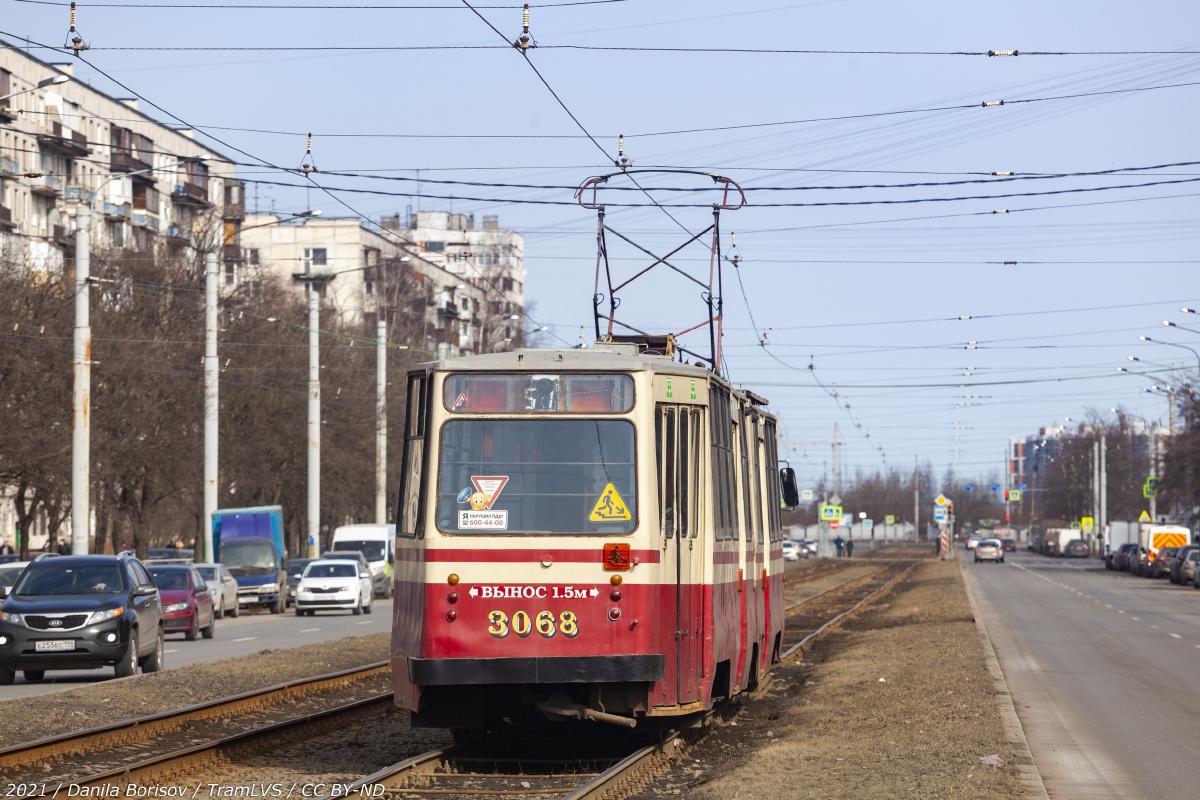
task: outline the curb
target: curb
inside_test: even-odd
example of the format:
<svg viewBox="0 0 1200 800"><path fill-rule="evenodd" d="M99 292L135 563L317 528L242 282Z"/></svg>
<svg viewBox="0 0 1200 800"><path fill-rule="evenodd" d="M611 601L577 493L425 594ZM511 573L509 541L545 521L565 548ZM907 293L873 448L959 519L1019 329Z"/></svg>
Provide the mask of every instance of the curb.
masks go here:
<svg viewBox="0 0 1200 800"><path fill-rule="evenodd" d="M1023 787L1027 796L1035 798L1049 800L1045 785L1031 753L1008 686L998 662L994 648L973 594L969 577L963 560L959 558L960 573L978 633L983 644L987 668L993 679L996 697L1006 734L1012 744L1016 745L1020 762L1018 766Z"/></svg>

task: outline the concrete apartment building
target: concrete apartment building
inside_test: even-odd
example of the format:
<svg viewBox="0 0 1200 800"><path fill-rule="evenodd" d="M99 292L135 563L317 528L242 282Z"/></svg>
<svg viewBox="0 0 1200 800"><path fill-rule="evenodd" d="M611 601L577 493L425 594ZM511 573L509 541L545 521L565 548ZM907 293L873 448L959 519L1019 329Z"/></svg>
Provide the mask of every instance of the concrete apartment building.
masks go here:
<svg viewBox="0 0 1200 800"><path fill-rule="evenodd" d="M171 129L139 111L135 100L117 99L73 79L71 65L48 63L0 40L0 96L20 93L0 103L0 258L27 266L28 270L58 273L74 255L75 212L81 202L93 202L93 246L145 250L161 245L190 251L215 248L231 258L240 258L238 232L244 208L243 185L235 179L235 166L224 156L196 142L189 131ZM41 82L68 79L36 89ZM179 164L185 158L204 159Z"/></svg>
<svg viewBox="0 0 1200 800"><path fill-rule="evenodd" d="M366 335L373 335L380 313L389 322L389 329L404 328L404 338L443 358L509 348L520 343L523 320L523 238L514 232L499 230L493 218L485 218L485 230L474 230L472 217L441 212L422 212L410 216L412 227L401 229L399 217L385 218L381 229L356 219L288 218L270 214L248 216L242 231L242 260L226 263L225 284L233 284L256 272L294 283L298 292L308 289L302 275L313 274L323 293L325 306L336 311L344 324L361 327Z"/></svg>

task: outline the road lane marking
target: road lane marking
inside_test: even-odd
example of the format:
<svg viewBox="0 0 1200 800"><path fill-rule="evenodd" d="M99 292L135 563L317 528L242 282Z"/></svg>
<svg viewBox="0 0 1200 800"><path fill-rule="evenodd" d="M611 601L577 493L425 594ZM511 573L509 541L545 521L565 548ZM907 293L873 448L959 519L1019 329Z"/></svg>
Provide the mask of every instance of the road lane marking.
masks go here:
<svg viewBox="0 0 1200 800"><path fill-rule="evenodd" d="M164 654L169 653L174 653L179 651L176 649L167 649L169 650L164 650Z"/></svg>
<svg viewBox="0 0 1200 800"><path fill-rule="evenodd" d="M238 638L231 640L234 642L242 642L252 640L259 637L251 636L249 637L244 637Z"/></svg>
<svg viewBox="0 0 1200 800"><path fill-rule="evenodd" d="M361 621L356 623L358 625L364 625L373 624L373 621Z"/></svg>
<svg viewBox="0 0 1200 800"><path fill-rule="evenodd" d="M1109 608L1113 608L1114 607L1110 604L1105 604L1105 607Z"/></svg>
<svg viewBox="0 0 1200 800"><path fill-rule="evenodd" d="M1151 627L1154 629L1159 629L1159 626L1157 625L1151 624Z"/></svg>
<svg viewBox="0 0 1200 800"><path fill-rule="evenodd" d="M1131 614L1131 619L1136 621L1140 621L1140 618L1136 616L1132 616Z"/></svg>
<svg viewBox="0 0 1200 800"><path fill-rule="evenodd" d="M1173 633L1169 633L1169 634L1172 638L1181 639L1182 637L1181 635Z"/></svg>
<svg viewBox="0 0 1200 800"><path fill-rule="evenodd" d="M319 631L322 629L320 628L310 628L308 629L303 629L299 632L314 632Z"/></svg>
<svg viewBox="0 0 1200 800"><path fill-rule="evenodd" d="M1127 613L1123 610L1118 610L1118 613L1120 614L1124 614Z"/></svg>

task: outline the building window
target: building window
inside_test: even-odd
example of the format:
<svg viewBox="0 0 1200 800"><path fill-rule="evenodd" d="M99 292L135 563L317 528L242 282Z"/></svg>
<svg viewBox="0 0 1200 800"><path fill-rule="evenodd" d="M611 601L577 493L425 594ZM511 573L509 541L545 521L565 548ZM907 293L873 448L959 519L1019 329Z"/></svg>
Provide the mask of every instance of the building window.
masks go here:
<svg viewBox="0 0 1200 800"><path fill-rule="evenodd" d="M259 250L256 248L247 248L245 251L247 263L253 266L259 265Z"/></svg>
<svg viewBox="0 0 1200 800"><path fill-rule="evenodd" d="M502 291L512 291L514 287L514 282L512 278L506 277L502 279Z"/></svg>
<svg viewBox="0 0 1200 800"><path fill-rule="evenodd" d="M327 266L327 248L305 248L303 265L305 271L311 271L313 267L323 267Z"/></svg>
<svg viewBox="0 0 1200 800"><path fill-rule="evenodd" d="M439 241L437 242L427 242L423 243L423 247L426 251L433 252L444 252L445 248L445 242Z"/></svg>
<svg viewBox="0 0 1200 800"><path fill-rule="evenodd" d="M237 267L236 262L226 262L224 265L224 284L231 286L237 284Z"/></svg>

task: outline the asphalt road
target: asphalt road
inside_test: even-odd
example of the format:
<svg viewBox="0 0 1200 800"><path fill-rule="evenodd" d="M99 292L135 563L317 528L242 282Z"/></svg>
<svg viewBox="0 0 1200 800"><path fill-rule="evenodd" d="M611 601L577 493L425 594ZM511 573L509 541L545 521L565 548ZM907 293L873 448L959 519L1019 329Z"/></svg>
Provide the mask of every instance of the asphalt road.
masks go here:
<svg viewBox="0 0 1200 800"><path fill-rule="evenodd" d="M263 650L293 647L390 630L392 600L375 598L371 615L352 616L350 612L319 612L313 617L297 617L291 609L284 615L275 616L265 613L250 614L244 611L238 618L227 617L216 622L216 634L210 641L200 638L193 642L186 641L182 634L169 634L165 641L165 667L171 669L194 663L207 662L245 655ZM45 681L27 684L19 671L14 685L0 687L0 700L43 693L108 680L114 677L112 667L99 670L47 671Z"/></svg>
<svg viewBox="0 0 1200 800"><path fill-rule="evenodd" d="M1197 778L1190 764L1194 753L1200 752L1200 698L1193 688L1200 662L1200 591L1105 570L1099 560L1059 560L1023 553L1007 555L1006 564L965 562L967 574L1037 765L1051 798L1136 799L1194 798Z"/></svg>

